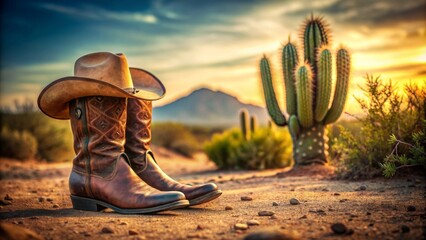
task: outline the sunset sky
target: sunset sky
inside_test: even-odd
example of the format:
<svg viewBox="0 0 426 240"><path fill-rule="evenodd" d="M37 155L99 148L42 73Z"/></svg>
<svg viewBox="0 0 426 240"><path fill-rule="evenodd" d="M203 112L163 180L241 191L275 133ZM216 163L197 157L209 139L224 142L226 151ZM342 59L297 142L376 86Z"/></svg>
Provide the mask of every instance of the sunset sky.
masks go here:
<svg viewBox="0 0 426 240"><path fill-rule="evenodd" d="M289 36L300 44L299 33L302 21L312 13L323 16L330 25L333 35L332 45L335 49L342 44L352 52L353 74L347 111L356 113L358 108L354 102L352 95L361 95L359 87L364 81L362 77L366 74L380 74L383 79L391 79L399 85L409 81L421 82L426 79L426 0L358 0L354 1L340 0L323 0L319 1L303 0L245 0L235 1L225 0L207 1L193 0L171 1L152 0L146 1L129 0L111 1L97 1L3 0L1 10L1 106L12 105L14 99L35 99L43 87L55 79L73 74L73 64L78 57L91 52L104 51L125 53L131 65L149 70L162 80L167 89L167 96L154 104L159 106L185 95L197 88L206 87L227 92L238 97L242 102L264 105L259 80L259 61L263 53L270 57L274 67L276 79L282 79L280 60L280 48Z"/></svg>

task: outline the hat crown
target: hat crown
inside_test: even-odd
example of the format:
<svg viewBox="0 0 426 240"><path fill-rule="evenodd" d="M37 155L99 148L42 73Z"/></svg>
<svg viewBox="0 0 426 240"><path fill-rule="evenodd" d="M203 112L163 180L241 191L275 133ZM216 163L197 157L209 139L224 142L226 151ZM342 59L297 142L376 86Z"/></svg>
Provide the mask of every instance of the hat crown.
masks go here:
<svg viewBox="0 0 426 240"><path fill-rule="evenodd" d="M97 53L92 53L81 57L75 62L74 71L74 76L100 80L124 89L133 89L133 84L127 60L125 55L121 53L115 54L107 52L99 52Z"/></svg>

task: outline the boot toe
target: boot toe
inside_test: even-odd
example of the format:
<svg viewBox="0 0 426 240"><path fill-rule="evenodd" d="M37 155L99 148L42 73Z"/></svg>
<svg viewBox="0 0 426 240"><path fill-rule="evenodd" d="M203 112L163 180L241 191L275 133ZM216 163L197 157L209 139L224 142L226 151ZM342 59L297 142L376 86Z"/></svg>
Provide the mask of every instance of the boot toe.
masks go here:
<svg viewBox="0 0 426 240"><path fill-rule="evenodd" d="M204 184L195 186L192 187L192 191L185 193L186 198L189 200L191 200L207 194L211 192L217 191L218 189L217 185L213 183L208 183Z"/></svg>
<svg viewBox="0 0 426 240"><path fill-rule="evenodd" d="M145 198L145 202L146 200L150 206L156 206L163 205L174 202L184 200L186 200L185 196L183 193L176 191L172 191L168 192L154 193L149 195Z"/></svg>

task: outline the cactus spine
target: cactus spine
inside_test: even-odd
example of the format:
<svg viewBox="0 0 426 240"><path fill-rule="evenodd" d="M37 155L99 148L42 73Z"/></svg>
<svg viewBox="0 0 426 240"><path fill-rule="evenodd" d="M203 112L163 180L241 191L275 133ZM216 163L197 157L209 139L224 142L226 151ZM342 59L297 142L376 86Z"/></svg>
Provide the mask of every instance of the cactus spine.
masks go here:
<svg viewBox="0 0 426 240"><path fill-rule="evenodd" d="M278 104L272 82L272 78L268 59L264 56L261 60L260 67L263 90L269 115L276 125L281 126L289 125L289 129L293 140L293 155L296 165L303 165L313 163L326 163L328 146L325 126L336 121L343 111L347 95L350 76L350 55L346 49L341 48L337 51L336 66L337 75L336 86L331 106L329 108L332 89L332 56L330 48L330 40L328 26L323 19L312 15L304 24L302 35L304 55L304 61L299 61L296 46L290 41L283 47L282 56L282 64L286 94L286 105L289 116L288 122Z"/></svg>

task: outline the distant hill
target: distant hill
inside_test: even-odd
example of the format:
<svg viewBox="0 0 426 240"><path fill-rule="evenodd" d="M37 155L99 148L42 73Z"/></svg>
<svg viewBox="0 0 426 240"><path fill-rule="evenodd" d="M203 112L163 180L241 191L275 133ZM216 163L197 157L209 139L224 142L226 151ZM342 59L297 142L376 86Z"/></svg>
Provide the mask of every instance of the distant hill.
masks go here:
<svg viewBox="0 0 426 240"><path fill-rule="evenodd" d="M216 91L206 88L201 88L194 91L188 95L164 106L154 108L153 113L153 120L159 122L169 121L178 122L195 125L222 126L231 126L239 124L239 111L243 108L247 109L251 115L255 115L257 117L259 124L266 124L269 118L265 108L255 105L242 103L235 97L221 91Z"/></svg>

